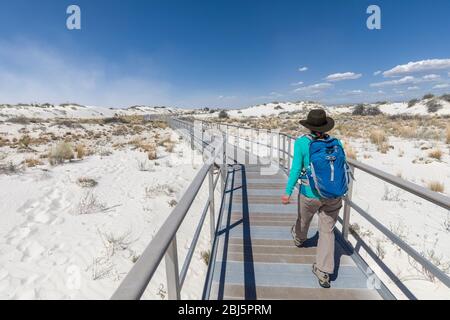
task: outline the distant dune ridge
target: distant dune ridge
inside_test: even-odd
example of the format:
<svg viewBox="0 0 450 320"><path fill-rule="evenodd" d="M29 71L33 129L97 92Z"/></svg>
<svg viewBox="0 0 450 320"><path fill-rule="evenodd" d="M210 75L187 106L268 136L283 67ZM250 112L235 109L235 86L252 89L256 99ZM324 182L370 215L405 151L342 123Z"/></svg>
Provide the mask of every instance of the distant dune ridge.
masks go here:
<svg viewBox="0 0 450 320"><path fill-rule="evenodd" d="M305 112L315 108L324 108L331 114L338 114L353 113L356 108L363 106L368 110L378 109L382 113L388 115L402 115L445 116L450 115L450 95L444 95L437 97L429 95L421 99L413 99L409 101L401 102L381 102L366 104L352 104L332 106L328 106L312 101L284 102L274 102L262 104L240 109L226 109L228 116L236 118L245 117L262 117L277 116L283 114ZM85 106L74 103L70 103L57 105L46 103L41 104L0 104L0 120L15 117L30 117L46 119L53 118L88 118L107 117L129 115L162 114L168 115L173 114L185 114L196 115L207 118L213 117L217 117L222 109L186 109L173 107L159 106L135 106L124 108L109 108L98 106Z"/></svg>

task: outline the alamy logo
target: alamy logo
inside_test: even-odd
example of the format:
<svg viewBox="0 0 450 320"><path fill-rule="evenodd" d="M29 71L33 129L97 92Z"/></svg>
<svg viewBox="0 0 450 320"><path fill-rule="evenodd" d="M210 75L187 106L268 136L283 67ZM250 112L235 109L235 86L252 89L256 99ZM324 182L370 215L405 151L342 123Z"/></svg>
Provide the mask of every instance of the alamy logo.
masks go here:
<svg viewBox="0 0 450 320"><path fill-rule="evenodd" d="M70 15L69 16L66 21L66 26L68 30L81 30L81 10L79 6L77 5L71 5L67 8L66 13Z"/></svg>
<svg viewBox="0 0 450 320"><path fill-rule="evenodd" d="M377 5L370 5L367 9L367 14L371 15L368 17L366 25L369 30L380 30L381 28L381 10L379 6Z"/></svg>

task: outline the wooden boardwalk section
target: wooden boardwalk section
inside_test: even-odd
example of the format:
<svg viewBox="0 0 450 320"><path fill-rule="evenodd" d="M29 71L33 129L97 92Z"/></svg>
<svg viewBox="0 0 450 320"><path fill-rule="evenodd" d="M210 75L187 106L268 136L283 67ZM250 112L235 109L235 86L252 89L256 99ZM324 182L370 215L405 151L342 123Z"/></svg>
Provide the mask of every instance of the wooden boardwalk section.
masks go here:
<svg viewBox="0 0 450 320"><path fill-rule="evenodd" d="M292 204L285 206L281 204L280 199L285 187L287 177L284 172L276 170L270 175L265 175L261 165L251 165L236 164L229 165L222 211L216 237L216 252L210 265L212 276L209 299L217 300L297 299L382 299L380 293L376 290L368 288L368 278L363 267L357 265L351 251L347 246L341 245L342 241L338 232L336 242L336 270L332 277L332 289L321 289L311 270L315 258L318 235L317 216L313 222L308 235L309 239L302 249L293 245L290 229L297 219L297 195L293 196Z"/></svg>

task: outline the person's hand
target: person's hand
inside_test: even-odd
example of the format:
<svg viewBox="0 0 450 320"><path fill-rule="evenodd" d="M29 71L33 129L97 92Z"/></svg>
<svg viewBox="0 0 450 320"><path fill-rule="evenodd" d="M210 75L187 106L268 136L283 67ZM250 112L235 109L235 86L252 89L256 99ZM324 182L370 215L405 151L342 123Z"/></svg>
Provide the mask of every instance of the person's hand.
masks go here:
<svg viewBox="0 0 450 320"><path fill-rule="evenodd" d="M282 203L285 205L289 204L290 202L290 197L287 195L283 195L281 198Z"/></svg>

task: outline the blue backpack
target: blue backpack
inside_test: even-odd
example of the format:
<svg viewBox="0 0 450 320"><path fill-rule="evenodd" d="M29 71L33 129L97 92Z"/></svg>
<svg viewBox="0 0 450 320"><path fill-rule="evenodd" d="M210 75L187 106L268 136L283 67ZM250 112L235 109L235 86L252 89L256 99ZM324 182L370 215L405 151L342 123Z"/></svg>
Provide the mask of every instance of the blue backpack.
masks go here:
<svg viewBox="0 0 450 320"><path fill-rule="evenodd" d="M341 145L337 139L331 137L327 137L324 139L315 139L311 136L307 136L311 141L309 148L310 156L310 164L306 171L306 176L312 189L315 189L321 198L330 199L335 199L343 196L347 193L350 176L350 171L346 159L345 153Z"/></svg>

